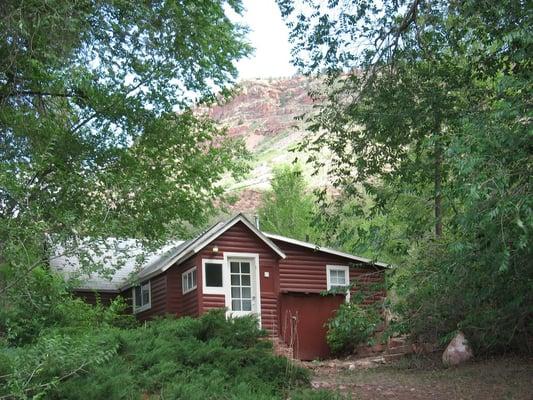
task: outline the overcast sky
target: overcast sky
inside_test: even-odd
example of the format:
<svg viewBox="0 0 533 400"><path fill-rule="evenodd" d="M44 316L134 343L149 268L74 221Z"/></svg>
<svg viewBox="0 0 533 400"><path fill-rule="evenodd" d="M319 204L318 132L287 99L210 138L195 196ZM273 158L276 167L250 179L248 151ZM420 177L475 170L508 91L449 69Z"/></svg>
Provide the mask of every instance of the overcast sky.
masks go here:
<svg viewBox="0 0 533 400"><path fill-rule="evenodd" d="M236 20L250 27L248 39L255 48L255 52L250 58L239 61L237 64L240 80L255 78L262 78L291 76L297 71L290 63L290 49L288 41L288 30L283 21L279 10L274 0L244 0L243 3L246 10L243 14L243 17Z"/></svg>

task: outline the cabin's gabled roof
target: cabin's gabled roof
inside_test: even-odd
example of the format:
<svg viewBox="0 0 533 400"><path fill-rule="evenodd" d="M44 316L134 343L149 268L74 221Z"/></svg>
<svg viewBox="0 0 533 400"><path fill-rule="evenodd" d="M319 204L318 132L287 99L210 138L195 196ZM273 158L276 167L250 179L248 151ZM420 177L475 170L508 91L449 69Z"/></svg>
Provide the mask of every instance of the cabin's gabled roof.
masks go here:
<svg viewBox="0 0 533 400"><path fill-rule="evenodd" d="M137 273L158 264L168 251L183 246L184 241L176 241L170 242L156 250L147 250L140 241L133 239L108 238L104 240L94 240L88 239L75 246L71 243L69 246L55 245L49 260L50 269L60 274L67 280L76 279L80 281L77 290L95 290L105 292L118 292L128 279ZM86 272L83 266L85 261L102 265L103 270L97 272Z"/></svg>
<svg viewBox="0 0 533 400"><path fill-rule="evenodd" d="M165 271L173 265L181 262L192 256L200 251L207 245L235 225L240 222L249 228L254 234L277 254L281 258L286 258L286 255L262 232L243 215L239 213L229 220L225 222L218 222L193 239L185 242L181 245L167 252L165 256L152 265L142 270L138 275L140 280L148 279ZM131 285L127 284L121 288L124 289Z"/></svg>
<svg viewBox="0 0 533 400"><path fill-rule="evenodd" d="M228 230L240 221L246 226L281 258L286 258L285 254L253 224L243 214L238 214L224 222L218 222L192 239L185 241L172 241L156 251L146 251L140 242L133 239L121 239L109 238L96 245L90 241L70 254L66 254L63 246L55 246L50 261L51 269L67 278L77 278L82 283L75 289L118 292L132 286L137 281L144 281L165 271L173 265L182 261L201 251L204 247ZM83 273L83 253L87 253L93 262L102 264L107 273Z"/></svg>
<svg viewBox="0 0 533 400"><path fill-rule="evenodd" d="M389 265L382 262L375 261L336 250L311 243L302 241L295 239L271 233L263 232L265 236L273 240L277 240L318 251L334 255L352 260L358 262L374 265L385 268L389 268Z"/></svg>

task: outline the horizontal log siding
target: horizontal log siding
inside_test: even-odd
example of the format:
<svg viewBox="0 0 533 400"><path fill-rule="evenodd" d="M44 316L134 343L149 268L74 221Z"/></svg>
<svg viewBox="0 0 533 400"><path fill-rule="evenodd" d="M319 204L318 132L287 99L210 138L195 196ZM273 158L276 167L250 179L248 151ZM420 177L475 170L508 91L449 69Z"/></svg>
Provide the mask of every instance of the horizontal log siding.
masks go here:
<svg viewBox="0 0 533 400"><path fill-rule="evenodd" d="M181 306L182 298L181 279L181 275L179 272L179 267L173 265L166 271L167 281L167 300L166 305L167 309L167 313L173 315L177 316L181 316L182 311Z"/></svg>
<svg viewBox="0 0 533 400"><path fill-rule="evenodd" d="M352 292L361 291L365 294L362 304L369 305L382 300L386 297L386 293L384 285L385 277L385 270L380 268L376 269L370 268L350 268L350 279L352 282L356 282L356 286Z"/></svg>
<svg viewBox="0 0 533 400"><path fill-rule="evenodd" d="M192 257L178 265L174 265L167 270L167 284L168 288L167 311L169 313L178 316L199 316L199 305L198 301L199 291L201 288L200 274L201 264L197 263L198 257ZM182 282L182 273L195 266L197 267L197 289L196 289L183 295Z"/></svg>
<svg viewBox="0 0 533 400"><path fill-rule="evenodd" d="M353 261L349 259L326 253L280 241L274 239L274 242L288 257L279 261L279 279L281 292L319 293L327 289L326 265L346 265L350 266L350 280L358 279L367 287L376 282L382 282L384 278L383 269L378 267L364 264L354 265ZM368 295L372 296L376 295L375 299L381 298L385 293L380 292Z"/></svg>
<svg viewBox="0 0 533 400"><path fill-rule="evenodd" d="M203 294L202 299L202 308L203 312L206 312L212 309L217 309L224 308L225 306L225 296L223 295L207 294Z"/></svg>
<svg viewBox="0 0 533 400"><path fill-rule="evenodd" d="M260 268L259 275L261 290L261 317L262 327L273 333L277 333L278 329L279 291L279 284L278 280L277 267L279 256L267 245L242 223L238 222L226 232L205 246L199 253L199 260L198 265L201 266L201 259L223 259L223 253L227 252L244 253L255 253L259 254L259 260ZM224 295L202 295L202 307L200 313L213 308L225 306L225 299ZM212 250L215 244L218 248L218 252L213 254ZM263 275L267 270L270 275L268 278Z"/></svg>
<svg viewBox="0 0 533 400"><path fill-rule="evenodd" d="M267 294L263 294L261 298L261 327L269 332L273 336L279 336L279 295Z"/></svg>
<svg viewBox="0 0 533 400"><path fill-rule="evenodd" d="M167 293L167 278L166 274L161 274L150 279L151 301L151 308L147 310L140 312L136 314L137 318L142 321L153 318L153 317L165 315L167 311L166 305ZM131 289L129 289L130 295L131 297Z"/></svg>
<svg viewBox="0 0 533 400"><path fill-rule="evenodd" d="M102 292L95 291L89 290L74 290L74 295L82 299L87 303L92 305L96 305L98 297L100 304L107 306L119 295L118 293Z"/></svg>

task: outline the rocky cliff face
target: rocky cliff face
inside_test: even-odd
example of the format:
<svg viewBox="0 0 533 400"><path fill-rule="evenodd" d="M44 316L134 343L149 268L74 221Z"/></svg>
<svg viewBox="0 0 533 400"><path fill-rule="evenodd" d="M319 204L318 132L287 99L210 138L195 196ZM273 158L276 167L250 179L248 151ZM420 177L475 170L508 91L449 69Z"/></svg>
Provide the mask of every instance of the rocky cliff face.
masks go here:
<svg viewBox="0 0 533 400"><path fill-rule="evenodd" d="M253 157L251 164L252 170L243 181L228 183L230 193L237 194L238 200L231 210L251 212L258 207L261 201L261 193L269 188L273 169L278 165L291 163L296 157L304 162L307 157L305 153L297 153L292 150L302 139L305 133L305 123L295 118L312 111L314 101L307 95L314 85L308 78L301 77L274 79L259 79L242 82L235 96L224 104L213 106L206 112L228 130L229 136L243 138ZM327 184L325 174L311 176L311 168L303 165L310 187Z"/></svg>
<svg viewBox="0 0 533 400"><path fill-rule="evenodd" d="M210 116L228 128L229 136L242 137L246 140L248 148L253 151L267 138L276 138L281 134L300 129L300 124L294 118L309 111L312 107L312 100L307 93L310 88L309 79L302 77L265 80L260 79L242 82L235 97L225 104L212 107L209 112Z"/></svg>

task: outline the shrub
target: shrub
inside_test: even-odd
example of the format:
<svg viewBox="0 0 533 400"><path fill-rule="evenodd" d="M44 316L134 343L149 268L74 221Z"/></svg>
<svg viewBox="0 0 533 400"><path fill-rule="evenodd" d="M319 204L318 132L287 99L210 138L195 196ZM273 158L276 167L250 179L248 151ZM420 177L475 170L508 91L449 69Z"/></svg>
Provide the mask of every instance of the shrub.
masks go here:
<svg viewBox="0 0 533 400"><path fill-rule="evenodd" d="M497 353L508 351L529 352L533 351L530 342L533 332L533 322L531 315L533 271L531 265L530 246L514 253L506 268L498 268L497 261L493 254L473 240L467 245L460 242L466 239L449 235L438 242L422 243L413 251L408 264L394 273L393 281L399 300L394 305L394 310L400 318L394 327L399 333L410 334L413 339L422 342L438 342L444 347L459 330L463 331L477 354Z"/></svg>
<svg viewBox="0 0 533 400"><path fill-rule="evenodd" d="M116 299L107 307L99 303L95 306L89 304L79 298L73 296L69 291L63 279L41 268L37 268L25 278L24 291L14 287L8 291L6 305L5 307L0 307L0 334L3 334L9 344L22 345L30 343L48 332L60 329L67 331L79 330L84 331L102 326L131 327L137 325L135 318L125 313L127 306L126 302L120 297Z"/></svg>
<svg viewBox="0 0 533 400"><path fill-rule="evenodd" d="M373 308L368 307L364 307L354 303L347 303L341 305L333 318L327 322L327 341L329 346L334 353L345 353L353 351L357 345L368 341L373 334L380 320L379 315Z"/></svg>
<svg viewBox="0 0 533 400"><path fill-rule="evenodd" d="M14 398L21 399L32 396L66 400L94 398L110 399L133 399L151 396L166 398L194 400L206 399L285 399L292 390L308 382L308 371L291 364L286 358L275 356L262 338L265 333L258 328L257 319L250 317L227 320L222 310L209 313L199 318L165 318L149 322L144 326L131 329L121 329L104 325L85 332L73 331L71 336L51 332L30 345L16 348L0 348L0 361L5 360L8 367L0 368L8 377L0 377L0 397L10 395ZM330 399L330 397L310 397L318 399Z"/></svg>

